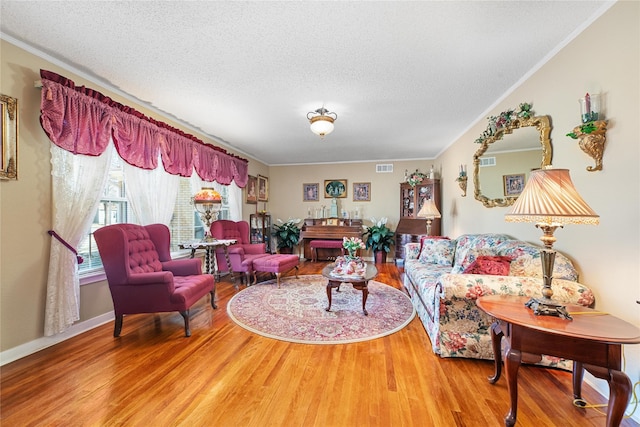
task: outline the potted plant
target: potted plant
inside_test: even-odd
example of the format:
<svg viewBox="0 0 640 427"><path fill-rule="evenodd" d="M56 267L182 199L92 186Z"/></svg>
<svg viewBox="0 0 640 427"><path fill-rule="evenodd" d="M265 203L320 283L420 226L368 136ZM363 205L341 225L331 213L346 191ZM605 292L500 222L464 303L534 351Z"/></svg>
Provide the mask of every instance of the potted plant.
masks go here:
<svg viewBox="0 0 640 427"><path fill-rule="evenodd" d="M285 223L281 219L277 219L278 224L273 224L273 229L272 236L277 238L277 248L280 253L293 253L293 248L298 244L300 237L300 229L297 225L302 220L289 218Z"/></svg>
<svg viewBox="0 0 640 427"><path fill-rule="evenodd" d="M385 263L387 255L394 243L394 234L386 225L388 218L384 217L377 221L375 218L371 218L373 225L369 227L365 226L364 225L365 231L362 236L365 241L366 248L373 250L375 263Z"/></svg>

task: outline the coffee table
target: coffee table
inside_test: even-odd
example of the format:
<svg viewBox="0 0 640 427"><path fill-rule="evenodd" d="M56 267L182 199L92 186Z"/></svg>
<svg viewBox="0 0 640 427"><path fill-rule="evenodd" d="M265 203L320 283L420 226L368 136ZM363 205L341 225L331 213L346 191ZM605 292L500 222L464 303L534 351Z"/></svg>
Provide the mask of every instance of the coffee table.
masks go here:
<svg viewBox="0 0 640 427"><path fill-rule="evenodd" d="M368 294L368 282L376 277L378 273L377 268L372 264L367 264L364 276L362 277L355 277L351 276L347 277L343 276L335 276L331 274L332 271L335 266L334 264L330 264L322 270L322 275L328 279L327 289L328 305L325 311L330 311L332 302L332 288L337 288L337 292L341 291L339 288L342 283L351 283L354 289L362 291L362 306L364 315L369 315L365 307Z"/></svg>

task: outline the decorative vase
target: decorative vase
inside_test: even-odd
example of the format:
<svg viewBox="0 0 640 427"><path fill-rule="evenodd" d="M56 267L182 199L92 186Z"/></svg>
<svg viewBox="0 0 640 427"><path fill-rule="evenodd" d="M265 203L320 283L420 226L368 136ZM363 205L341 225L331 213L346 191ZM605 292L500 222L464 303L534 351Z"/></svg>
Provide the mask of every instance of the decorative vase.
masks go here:
<svg viewBox="0 0 640 427"><path fill-rule="evenodd" d="M387 252L383 250L381 251L375 251L374 254L374 259L376 264L382 264L386 263L387 253Z"/></svg>

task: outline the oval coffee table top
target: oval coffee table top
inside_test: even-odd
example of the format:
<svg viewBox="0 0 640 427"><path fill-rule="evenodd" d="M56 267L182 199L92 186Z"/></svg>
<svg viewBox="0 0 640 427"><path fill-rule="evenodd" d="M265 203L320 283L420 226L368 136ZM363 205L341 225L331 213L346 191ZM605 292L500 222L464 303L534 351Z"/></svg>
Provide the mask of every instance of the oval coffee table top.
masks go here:
<svg viewBox="0 0 640 427"><path fill-rule="evenodd" d="M359 282L363 282L371 280L375 278L378 273L377 269L374 264L368 263L366 264L365 275L363 276L344 276L332 275L331 273L335 266L335 264L333 263L326 266L322 271L322 275L328 279L334 281L340 281L344 283Z"/></svg>

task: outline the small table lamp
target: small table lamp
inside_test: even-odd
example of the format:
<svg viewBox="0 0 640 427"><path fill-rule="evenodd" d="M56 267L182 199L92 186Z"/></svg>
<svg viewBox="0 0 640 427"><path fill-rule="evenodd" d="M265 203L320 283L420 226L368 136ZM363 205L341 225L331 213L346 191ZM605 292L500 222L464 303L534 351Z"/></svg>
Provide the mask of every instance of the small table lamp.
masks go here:
<svg viewBox="0 0 640 427"><path fill-rule="evenodd" d="M536 227L544 231L540 239L546 248L541 249L541 256L543 275L543 287L542 292L543 298L533 298L527 302L526 306L532 308L537 315L552 315L571 319L564 306L552 300L553 291L551 287L553 270L556 252L552 248L556 239L553 234L556 228L561 227L565 224L588 224L595 225L599 223L599 217L587 204L578 193L573 184L567 169L541 169L532 171L523 191L515 202L510 211L505 216L506 222L534 222Z"/></svg>
<svg viewBox="0 0 640 427"><path fill-rule="evenodd" d="M427 218L427 236L431 235L431 223L433 219L437 218L441 218L441 215L432 199L427 199L420 210L417 215L418 218Z"/></svg>
<svg viewBox="0 0 640 427"><path fill-rule="evenodd" d="M212 188L203 188L195 194L192 200L196 210L200 215L201 219L206 226L205 235L209 237L209 230L211 223L215 221L221 208L222 198L219 192Z"/></svg>

